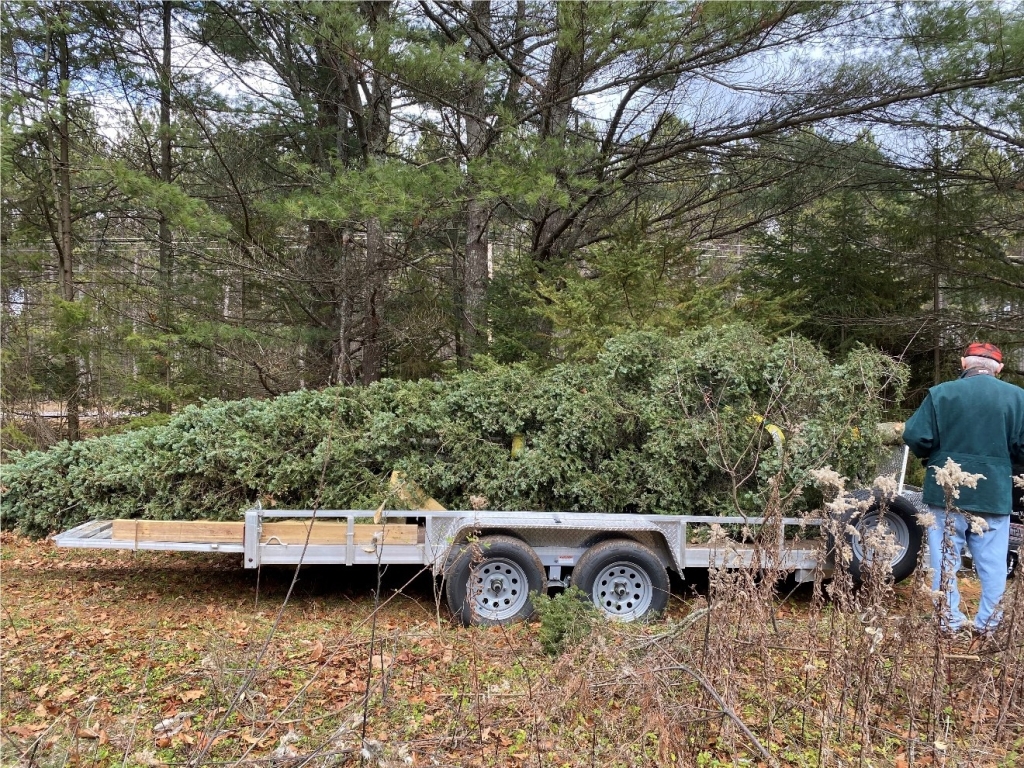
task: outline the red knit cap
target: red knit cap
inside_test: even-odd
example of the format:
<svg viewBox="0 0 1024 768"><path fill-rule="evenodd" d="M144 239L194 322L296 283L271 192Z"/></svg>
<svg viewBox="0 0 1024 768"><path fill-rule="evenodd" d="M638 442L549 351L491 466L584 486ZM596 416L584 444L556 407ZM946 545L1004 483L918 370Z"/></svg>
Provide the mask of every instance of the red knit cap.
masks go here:
<svg viewBox="0 0 1024 768"><path fill-rule="evenodd" d="M1002 362L1002 355L1001 351L997 346L987 343L975 342L967 346L964 352L965 357L977 356L991 359L1001 364Z"/></svg>

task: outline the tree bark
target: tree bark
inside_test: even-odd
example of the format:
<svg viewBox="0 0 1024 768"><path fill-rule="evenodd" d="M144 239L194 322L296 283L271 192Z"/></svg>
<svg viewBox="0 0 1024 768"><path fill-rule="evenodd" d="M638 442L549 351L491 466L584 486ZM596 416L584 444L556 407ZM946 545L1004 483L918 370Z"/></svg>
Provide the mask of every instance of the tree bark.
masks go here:
<svg viewBox="0 0 1024 768"><path fill-rule="evenodd" d="M361 367L361 380L363 384L370 384L381 379L382 354L380 333L382 320L381 311L384 290L383 269L385 241L383 228L379 219L374 217L366 221L366 246L365 263L366 267L363 348Z"/></svg>
<svg viewBox="0 0 1024 768"><path fill-rule="evenodd" d="M385 274L387 268L385 233L379 217L369 217L366 222L364 337L361 379L365 385L381 379L383 356L381 333L384 320L383 311L386 287ZM390 135L393 92L391 81L374 67L368 80L358 81L356 71L350 72L352 86L361 85L366 98L363 104L357 98L352 105L353 115L364 127L361 133L365 138L362 162L364 167L384 157ZM371 33L390 18L391 0L377 0L364 3L362 9Z"/></svg>
<svg viewBox="0 0 1024 768"><path fill-rule="evenodd" d="M59 155L57 167L58 227L57 247L60 267L62 296L64 301L70 303L75 301L72 222L70 149L70 124L68 91L70 80L70 49L66 24L60 23L55 32L55 51L60 79L57 124ZM67 407L68 440L75 441L80 440L80 390L78 354L73 348L65 354L64 367L65 379L68 389L66 395ZM58 7L58 15L62 17L63 5Z"/></svg>
<svg viewBox="0 0 1024 768"><path fill-rule="evenodd" d="M162 0L163 53L160 74L160 145L161 157L160 180L169 186L172 182L171 95L171 34L172 4L170 0ZM159 247L160 299L162 331L166 334L172 323L172 306L174 257L171 231L167 215L161 210L159 218ZM160 365L162 382L169 393L172 372L170 347L164 349ZM158 409L165 413L171 413L172 403L169 396L161 396Z"/></svg>
<svg viewBox="0 0 1024 768"><path fill-rule="evenodd" d="M540 132L542 137L564 146L574 99L582 85L586 41L585 36L586 2L559 4L557 8L557 43L550 62L545 91L545 103L542 110ZM542 220L535 224L533 250L535 256L545 260L557 250L557 242L565 229L568 212L562 208L549 208L544 213ZM563 178L559 181L564 185L567 180Z"/></svg>
<svg viewBox="0 0 1024 768"><path fill-rule="evenodd" d="M467 167L466 238L463 266L457 271L461 290L457 292L460 332L458 336L457 355L460 362L467 360L475 353L484 350L487 340L487 320L486 297L490 275L488 225L491 209L480 200L478 184L473 177L473 162L485 154L488 144L489 127L486 120L486 75L484 69L489 56L485 38L491 35L491 0L474 0L471 7L470 37L473 43L467 51L467 59L481 67L468 84L464 118L466 135L465 152Z"/></svg>
<svg viewBox="0 0 1024 768"><path fill-rule="evenodd" d="M936 386L942 382L942 358L943 338L941 276L943 260L943 231L945 217L943 212L944 202L940 173L942 165L939 150L935 149L932 154L935 177L935 204L933 228L933 309L934 335L933 364L933 381Z"/></svg>

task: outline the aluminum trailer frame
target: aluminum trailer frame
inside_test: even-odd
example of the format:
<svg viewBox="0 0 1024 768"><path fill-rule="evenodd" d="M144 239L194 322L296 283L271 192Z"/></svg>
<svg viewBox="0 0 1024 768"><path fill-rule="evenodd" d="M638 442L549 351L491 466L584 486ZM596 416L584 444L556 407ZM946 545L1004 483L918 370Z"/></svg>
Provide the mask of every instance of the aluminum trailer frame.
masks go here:
<svg viewBox="0 0 1024 768"><path fill-rule="evenodd" d="M647 515L570 512L519 512L463 510L437 512L393 511L380 520L381 529L415 517L420 531L416 544L385 543L383 535L375 535L369 543L355 541L355 522L374 518L374 510L269 510L256 508L245 512L243 543L138 540L112 539L112 521L90 521L53 537L56 547L116 549L135 551L181 551L241 554L243 567L249 569L270 565L320 564L357 565L402 564L429 566L437 576L442 574L451 554L474 536L498 533L518 537L536 552L546 570L550 586L568 586L563 570L572 568L591 545L607 539L629 538L651 549L666 567L674 570L748 567L760 556L759 568L769 565L793 572L798 581L811 581L816 573L829 576L833 567L822 537L809 539L791 535L821 526L819 518L783 518L777 528L775 545L742 543L722 535L711 540L711 526L747 526L753 529L766 523L764 518L731 516ZM263 521L280 520L341 520L348 526L345 544L307 544L305 540L281 541L277 536L261 541ZM703 528L702 543L692 541L694 531Z"/></svg>

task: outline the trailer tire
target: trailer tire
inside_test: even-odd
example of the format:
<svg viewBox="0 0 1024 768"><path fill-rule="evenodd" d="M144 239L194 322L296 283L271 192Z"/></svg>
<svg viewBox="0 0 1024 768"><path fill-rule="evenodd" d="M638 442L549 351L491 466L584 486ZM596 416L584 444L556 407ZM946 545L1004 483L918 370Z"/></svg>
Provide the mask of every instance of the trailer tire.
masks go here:
<svg viewBox="0 0 1024 768"><path fill-rule="evenodd" d="M589 549L581 556L572 573L571 584L585 593L603 615L614 620L627 622L652 618L667 609L669 594L669 579L666 569L657 555L645 546L629 539L614 539L599 543Z"/></svg>
<svg viewBox="0 0 1024 768"><path fill-rule="evenodd" d="M897 549L891 561L892 580L899 582L906 578L915 570L922 545L922 532L917 520L917 509L910 501L900 496L885 498L879 492L864 489L852 492L851 496L859 502L872 501L862 513L858 508L845 511L838 519L838 528L851 550L850 574L857 583L866 578L871 561L871 553L864 543L867 535L876 528L883 519L894 537ZM834 534L829 532L829 551L836 552ZM856 535L847 532L851 526L857 531Z"/></svg>
<svg viewBox="0 0 1024 768"><path fill-rule="evenodd" d="M464 626L505 624L529 618L534 612L530 594L546 592L546 577L544 567L536 553L529 545L514 537L502 535L491 535L452 551L444 571L446 599L449 609Z"/></svg>

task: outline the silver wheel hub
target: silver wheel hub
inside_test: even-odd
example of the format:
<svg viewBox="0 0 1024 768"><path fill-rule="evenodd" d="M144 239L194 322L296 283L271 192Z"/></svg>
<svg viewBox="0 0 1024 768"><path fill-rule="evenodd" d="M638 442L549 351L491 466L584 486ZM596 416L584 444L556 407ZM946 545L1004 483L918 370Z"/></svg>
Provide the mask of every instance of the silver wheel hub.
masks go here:
<svg viewBox="0 0 1024 768"><path fill-rule="evenodd" d="M644 615L650 607L654 597L654 588L649 573L629 562L615 562L601 569L594 582L591 598L594 603L603 613L611 618L622 621L631 621Z"/></svg>
<svg viewBox="0 0 1024 768"><path fill-rule="evenodd" d="M473 567L469 581L469 593L472 600L474 611L483 618L498 622L516 617L529 600L529 586L527 574L519 564L508 558L494 558L485 560Z"/></svg>

